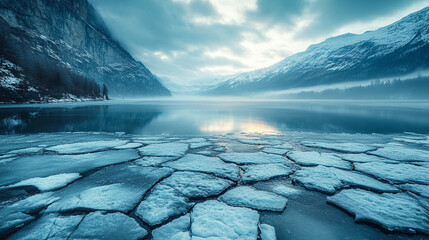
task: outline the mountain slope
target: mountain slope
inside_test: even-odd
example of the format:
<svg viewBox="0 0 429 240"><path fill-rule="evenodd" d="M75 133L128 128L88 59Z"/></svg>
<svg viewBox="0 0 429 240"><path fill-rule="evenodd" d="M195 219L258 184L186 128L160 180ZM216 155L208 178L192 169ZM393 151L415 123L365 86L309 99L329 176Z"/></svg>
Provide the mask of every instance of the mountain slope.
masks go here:
<svg viewBox="0 0 429 240"><path fill-rule="evenodd" d="M321 43L310 46L306 51L295 54L268 68L245 73L230 79L207 92L211 94L245 94L263 91L270 91L337 83L341 82L358 81L379 78L396 76L410 73L417 70L429 68L429 6L392 24L374 31L366 32L360 35L346 34L328 39Z"/></svg>
<svg viewBox="0 0 429 240"><path fill-rule="evenodd" d="M10 44L16 52L14 61L22 62L40 59L61 67L87 79L94 81L100 85L104 84L108 87L110 95L119 96L141 96L170 95L170 93L142 63L137 61L116 41L112 37L102 19L87 0L30 0L26 1L2 0L0 4L0 24L2 29L7 28L9 33L8 39L12 41Z"/></svg>

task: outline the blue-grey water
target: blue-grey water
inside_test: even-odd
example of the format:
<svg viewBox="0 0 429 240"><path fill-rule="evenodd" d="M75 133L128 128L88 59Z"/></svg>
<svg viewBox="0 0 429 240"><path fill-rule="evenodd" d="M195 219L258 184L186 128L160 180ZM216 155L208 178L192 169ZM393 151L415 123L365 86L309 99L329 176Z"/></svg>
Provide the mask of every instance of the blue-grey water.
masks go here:
<svg viewBox="0 0 429 240"><path fill-rule="evenodd" d="M0 134L81 131L125 132L125 133L155 135L160 134L187 135L209 135L217 133L242 132L277 132L300 131L323 132L370 133L397 133L406 132L429 133L429 102L404 100L405 101L361 101L357 102L349 101L265 101L261 102L253 101L184 101L166 100L162 101L137 100L133 101L118 101L25 105L5 105L0 107Z"/></svg>

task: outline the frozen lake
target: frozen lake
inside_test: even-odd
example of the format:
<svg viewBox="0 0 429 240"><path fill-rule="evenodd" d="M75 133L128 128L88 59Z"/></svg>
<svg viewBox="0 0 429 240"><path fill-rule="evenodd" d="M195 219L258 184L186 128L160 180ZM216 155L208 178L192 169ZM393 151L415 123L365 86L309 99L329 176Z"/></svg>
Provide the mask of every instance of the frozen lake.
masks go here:
<svg viewBox="0 0 429 240"><path fill-rule="evenodd" d="M357 239L429 239L429 106L428 102L308 102L221 102L114 101L106 103L79 103L0 107L1 129L0 146L0 236L12 239L88 239L107 235L112 239L203 239L209 237L221 239L278 239L319 239L324 240Z"/></svg>

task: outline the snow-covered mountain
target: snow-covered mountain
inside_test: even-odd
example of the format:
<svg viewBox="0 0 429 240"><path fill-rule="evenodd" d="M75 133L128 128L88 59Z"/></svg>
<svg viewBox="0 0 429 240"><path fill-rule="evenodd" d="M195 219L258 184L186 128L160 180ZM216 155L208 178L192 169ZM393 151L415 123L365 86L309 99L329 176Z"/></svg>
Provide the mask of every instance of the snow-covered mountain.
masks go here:
<svg viewBox="0 0 429 240"><path fill-rule="evenodd" d="M359 35L349 33L328 39L323 42L309 46L307 50L293 55L270 67L241 74L222 83L207 91L210 94L245 94L263 91L273 91L337 83L398 76L411 73L415 71L429 68L429 6L419 11L411 14L392 24L374 31L369 31Z"/></svg>
<svg viewBox="0 0 429 240"><path fill-rule="evenodd" d="M52 64L68 70L91 81L94 81L100 85L104 84L108 87L110 95L125 96L139 96L170 95L170 93L142 63L134 59L112 36L100 16L87 0L1 0L0 5L0 21L1 29L7 29L9 45L20 52L16 58L27 59L43 59Z"/></svg>

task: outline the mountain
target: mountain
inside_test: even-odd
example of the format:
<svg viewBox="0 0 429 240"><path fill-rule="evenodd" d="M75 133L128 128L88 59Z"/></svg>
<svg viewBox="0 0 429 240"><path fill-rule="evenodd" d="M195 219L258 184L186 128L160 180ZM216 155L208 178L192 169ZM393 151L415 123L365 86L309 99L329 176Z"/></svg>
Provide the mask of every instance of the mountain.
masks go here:
<svg viewBox="0 0 429 240"><path fill-rule="evenodd" d="M27 81L30 86L38 91L55 85L45 83L43 79L35 79L39 72L49 72L51 68L58 73L58 79L66 79L72 74L86 79L81 81L67 81L63 88L62 92L67 93L70 88L79 87L72 83L86 81L90 83L94 82L100 85L105 84L109 90L109 94L115 96L141 96L170 95L170 93L142 63L136 60L114 39L100 16L87 0L0 0L0 29L3 37L0 41L5 42L1 48L2 52L2 70L7 68L3 60L3 55L11 63L22 69L22 73L16 73L24 77L20 81ZM34 65L39 65L40 70L35 69ZM32 76L25 79L26 73Z"/></svg>
<svg viewBox="0 0 429 240"><path fill-rule="evenodd" d="M247 94L265 91L274 91L346 82L361 81L373 79L399 76L420 70L429 68L429 6L419 11L411 14L392 24L374 31L369 31L359 35L349 33L328 39L323 42L309 46L306 51L295 54L270 67L250 72L243 73L220 84L207 91L208 94L222 95L233 94Z"/></svg>

